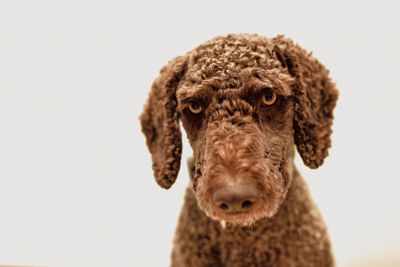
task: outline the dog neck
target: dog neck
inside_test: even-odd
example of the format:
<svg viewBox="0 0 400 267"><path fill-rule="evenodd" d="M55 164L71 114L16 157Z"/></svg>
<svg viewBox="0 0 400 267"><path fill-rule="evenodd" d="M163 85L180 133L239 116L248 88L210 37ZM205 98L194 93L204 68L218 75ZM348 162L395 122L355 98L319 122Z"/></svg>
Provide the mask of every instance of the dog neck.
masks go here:
<svg viewBox="0 0 400 267"><path fill-rule="evenodd" d="M193 156L187 158L187 166L190 180L191 184L193 182L193 178L195 173L194 158Z"/></svg>

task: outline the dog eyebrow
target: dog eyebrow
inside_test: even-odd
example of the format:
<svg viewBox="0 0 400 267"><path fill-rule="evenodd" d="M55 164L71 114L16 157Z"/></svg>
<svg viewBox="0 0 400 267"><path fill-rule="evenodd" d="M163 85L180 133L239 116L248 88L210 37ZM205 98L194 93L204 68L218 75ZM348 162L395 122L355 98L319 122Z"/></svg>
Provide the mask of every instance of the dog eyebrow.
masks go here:
<svg viewBox="0 0 400 267"><path fill-rule="evenodd" d="M291 87L294 83L294 78L289 75L280 72L275 70L266 70L255 68L244 69L240 74L240 81L241 85L239 95L243 95L256 94L261 93L267 89L269 89L280 95L289 96L293 94L293 91Z"/></svg>
<svg viewBox="0 0 400 267"><path fill-rule="evenodd" d="M293 94L291 87L283 82L279 81L278 79L274 80L275 79L267 79L269 80L264 79L260 80L261 79L253 79L247 83L246 84L246 85L241 88L239 93L241 96L245 96L253 94L259 94L263 93L266 89L268 89L280 95L287 96L289 96Z"/></svg>
<svg viewBox="0 0 400 267"><path fill-rule="evenodd" d="M266 90L270 90L278 94L279 95L288 96L292 95L292 92L288 90L285 89L287 88L283 88L279 86L275 86L274 85L266 87L253 88L251 93L256 94L266 93L265 92Z"/></svg>
<svg viewBox="0 0 400 267"><path fill-rule="evenodd" d="M176 94L178 102L185 103L186 103L194 99L198 99L205 100L209 98L212 93L213 89L211 87L205 86L200 85L200 86L191 87L189 86L183 87L178 90Z"/></svg>

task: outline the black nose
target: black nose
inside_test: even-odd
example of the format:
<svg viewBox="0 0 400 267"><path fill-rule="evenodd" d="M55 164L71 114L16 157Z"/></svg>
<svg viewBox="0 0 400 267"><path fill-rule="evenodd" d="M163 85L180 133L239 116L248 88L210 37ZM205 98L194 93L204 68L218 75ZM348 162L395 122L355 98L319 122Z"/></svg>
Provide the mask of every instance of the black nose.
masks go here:
<svg viewBox="0 0 400 267"><path fill-rule="evenodd" d="M234 213L247 211L256 201L258 197L258 191L255 185L249 182L243 182L233 183L231 182L223 186L217 188L213 193L213 200L216 205L225 212L230 213Z"/></svg>

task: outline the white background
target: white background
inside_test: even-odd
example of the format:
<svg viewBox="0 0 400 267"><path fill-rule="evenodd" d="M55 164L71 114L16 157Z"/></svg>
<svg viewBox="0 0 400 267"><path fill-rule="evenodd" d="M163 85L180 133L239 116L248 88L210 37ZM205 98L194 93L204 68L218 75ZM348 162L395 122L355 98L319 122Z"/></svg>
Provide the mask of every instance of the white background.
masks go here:
<svg viewBox="0 0 400 267"><path fill-rule="evenodd" d="M298 158L298 166L305 177L328 225L337 260L339 266L359 265L362 260L381 266L400 250L399 139L399 97L400 49L398 3L386 1L180 1L39 1L0 0L0 264L63 266L167 266L174 229L188 180L185 163L174 187L168 191L160 189L152 178L151 161L137 120L152 82L159 70L168 60L189 50L214 36L242 32L257 33L271 37L283 33L309 50L327 66L340 91L340 99L336 108L332 150L326 162L319 170L308 170ZM185 158L190 155L189 146L185 143Z"/></svg>

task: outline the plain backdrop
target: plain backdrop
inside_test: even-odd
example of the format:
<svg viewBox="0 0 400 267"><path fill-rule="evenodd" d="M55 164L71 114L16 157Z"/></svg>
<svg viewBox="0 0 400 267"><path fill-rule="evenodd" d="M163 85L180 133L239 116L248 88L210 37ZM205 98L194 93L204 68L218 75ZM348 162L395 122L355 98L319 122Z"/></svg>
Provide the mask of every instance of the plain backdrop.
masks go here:
<svg viewBox="0 0 400 267"><path fill-rule="evenodd" d="M151 160L137 120L151 85L162 66L175 56L181 55L217 35L246 32L272 37L283 33L311 52L331 70L331 76L341 92L335 114L333 146L324 165L317 170L307 169L298 157L297 164L306 180L328 226L337 260L338 266L350 266L362 261L380 266L391 266L388 259L400 252L399 137L400 97L399 78L400 68L399 1L138 1L100 0L38 1L0 0L0 264L55 266L167 266L175 227L188 180L185 160L192 152L185 141L183 163L177 183L168 191L159 188L152 177Z"/></svg>

